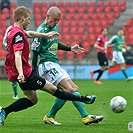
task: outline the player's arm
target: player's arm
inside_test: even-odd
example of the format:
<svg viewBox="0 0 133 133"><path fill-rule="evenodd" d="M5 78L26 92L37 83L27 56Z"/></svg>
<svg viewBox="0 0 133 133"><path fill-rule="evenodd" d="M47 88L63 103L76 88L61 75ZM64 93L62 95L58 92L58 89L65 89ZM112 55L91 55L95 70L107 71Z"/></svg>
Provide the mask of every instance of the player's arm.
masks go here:
<svg viewBox="0 0 133 133"><path fill-rule="evenodd" d="M60 43L58 43L58 49L67 51L71 51L75 53L79 54L84 52L84 48L82 48L77 44L76 44L73 46L67 46Z"/></svg>
<svg viewBox="0 0 133 133"><path fill-rule="evenodd" d="M20 83L24 83L25 81L24 82L25 78L23 74L22 63L22 56L21 58L22 51L16 51L15 53L14 51L15 58L15 62L16 68L19 74L18 76L18 80Z"/></svg>
<svg viewBox="0 0 133 133"><path fill-rule="evenodd" d="M26 34L27 32L27 37L30 38L36 38L41 37L48 38L52 38L56 36L57 35L59 35L59 33L54 31L47 33L43 33L32 31L27 31Z"/></svg>
<svg viewBox="0 0 133 133"><path fill-rule="evenodd" d="M96 43L95 42L94 47L101 50L105 50L105 48L103 47L101 47Z"/></svg>
<svg viewBox="0 0 133 133"><path fill-rule="evenodd" d="M32 66L34 71L37 71L37 67L38 57L38 52L33 50L32 61Z"/></svg>
<svg viewBox="0 0 133 133"><path fill-rule="evenodd" d="M106 42L105 43L105 48L107 49L109 47L113 47L114 46L113 42L114 43L116 36L114 36Z"/></svg>
<svg viewBox="0 0 133 133"><path fill-rule="evenodd" d="M63 44L59 42L58 43L58 49L61 50L67 51L71 51L71 46L68 46Z"/></svg>
<svg viewBox="0 0 133 133"><path fill-rule="evenodd" d="M105 48L100 46L101 41L102 43L102 38L98 37L94 45L94 48L96 48L100 50L105 50Z"/></svg>

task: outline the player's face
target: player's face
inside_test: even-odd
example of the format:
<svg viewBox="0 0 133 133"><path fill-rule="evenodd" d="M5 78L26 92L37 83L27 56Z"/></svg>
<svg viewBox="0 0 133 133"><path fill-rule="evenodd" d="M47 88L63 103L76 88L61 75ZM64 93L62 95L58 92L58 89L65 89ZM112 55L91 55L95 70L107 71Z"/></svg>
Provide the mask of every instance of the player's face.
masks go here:
<svg viewBox="0 0 133 133"><path fill-rule="evenodd" d="M56 14L51 14L53 15L48 15L47 18L47 26L51 27L55 27L56 25L59 21L61 17L60 15Z"/></svg>
<svg viewBox="0 0 133 133"><path fill-rule="evenodd" d="M23 29L26 30L27 29L29 24L30 24L30 15L28 15L25 19L24 17Z"/></svg>
<svg viewBox="0 0 133 133"><path fill-rule="evenodd" d="M118 33L119 36L123 36L124 35L124 31L123 30L119 30Z"/></svg>
<svg viewBox="0 0 133 133"><path fill-rule="evenodd" d="M103 29L102 33L105 37L108 33L107 29Z"/></svg>

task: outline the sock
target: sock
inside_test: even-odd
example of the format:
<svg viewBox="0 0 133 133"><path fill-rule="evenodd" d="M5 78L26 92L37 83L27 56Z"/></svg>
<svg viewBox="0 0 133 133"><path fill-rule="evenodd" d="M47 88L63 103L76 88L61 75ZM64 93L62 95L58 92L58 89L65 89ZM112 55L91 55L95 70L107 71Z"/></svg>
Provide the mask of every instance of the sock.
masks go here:
<svg viewBox="0 0 133 133"><path fill-rule="evenodd" d="M101 69L100 69L93 71L93 73L97 73L101 71Z"/></svg>
<svg viewBox="0 0 133 133"><path fill-rule="evenodd" d="M82 118L84 118L89 115L85 108L84 103L75 101L73 101L74 106L76 107L80 114ZM78 96L80 96L80 94L78 90L75 91L71 94Z"/></svg>
<svg viewBox="0 0 133 133"><path fill-rule="evenodd" d="M2 109L6 110L5 111L6 113L6 117L9 113L13 112L17 112L28 108L29 107L33 106L34 105L29 99L25 98L20 98L22 99L19 99L7 107Z"/></svg>
<svg viewBox="0 0 133 133"><path fill-rule="evenodd" d="M99 80L103 73L102 69L101 71L100 69L98 76L96 80Z"/></svg>
<svg viewBox="0 0 133 133"><path fill-rule="evenodd" d="M125 68L122 68L121 70L124 75L126 79L128 78Z"/></svg>
<svg viewBox="0 0 133 133"><path fill-rule="evenodd" d="M57 89L53 95L58 98L64 100L77 101L83 102L85 100L84 97L85 96L76 96L70 93Z"/></svg>
<svg viewBox="0 0 133 133"><path fill-rule="evenodd" d="M12 82L12 86L14 94L14 96L18 95L17 88L17 82L15 81L16 82Z"/></svg>
<svg viewBox="0 0 133 133"><path fill-rule="evenodd" d="M47 115L47 117L51 118L52 117L53 119L58 111L59 110L62 108L66 101L67 100L63 100L56 98L54 101L53 105L52 106L52 107Z"/></svg>

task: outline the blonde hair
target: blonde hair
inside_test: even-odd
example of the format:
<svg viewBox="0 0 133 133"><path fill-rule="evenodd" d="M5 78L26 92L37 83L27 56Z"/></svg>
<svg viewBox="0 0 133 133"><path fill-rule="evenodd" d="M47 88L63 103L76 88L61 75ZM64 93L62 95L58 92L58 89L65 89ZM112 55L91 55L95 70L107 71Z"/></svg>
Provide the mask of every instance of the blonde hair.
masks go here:
<svg viewBox="0 0 133 133"><path fill-rule="evenodd" d="M23 6L19 6L21 7L17 7L13 12L13 16L14 22L18 22L21 18L23 15L26 19L26 16L27 18L30 13L31 15L31 11L27 8Z"/></svg>

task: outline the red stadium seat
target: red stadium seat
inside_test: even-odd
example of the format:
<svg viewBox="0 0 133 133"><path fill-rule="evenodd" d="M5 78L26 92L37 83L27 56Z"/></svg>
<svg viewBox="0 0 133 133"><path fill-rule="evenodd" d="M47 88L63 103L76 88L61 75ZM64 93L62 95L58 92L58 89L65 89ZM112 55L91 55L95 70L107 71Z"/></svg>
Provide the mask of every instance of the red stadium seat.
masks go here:
<svg viewBox="0 0 133 133"><path fill-rule="evenodd" d="M65 7L65 3L61 1L59 1L58 3L57 1L57 5L60 9L61 7L64 8Z"/></svg>
<svg viewBox="0 0 133 133"><path fill-rule="evenodd" d="M88 42L88 37L89 39L88 35L83 35L82 38L82 42Z"/></svg>
<svg viewBox="0 0 133 133"><path fill-rule="evenodd" d="M111 7L112 3L111 1L106 1L105 3L105 7L109 7L107 6Z"/></svg>
<svg viewBox="0 0 133 133"><path fill-rule="evenodd" d="M63 27L62 30L63 34L68 34L69 32L69 28L67 27Z"/></svg>
<svg viewBox="0 0 133 133"><path fill-rule="evenodd" d="M74 59L75 54L73 52L69 52L69 51L65 54L67 55L67 59Z"/></svg>
<svg viewBox="0 0 133 133"><path fill-rule="evenodd" d="M89 9L91 7L95 7L96 6L96 2L92 1L93 2L89 2Z"/></svg>
<svg viewBox="0 0 133 133"><path fill-rule="evenodd" d="M98 5L98 7L103 6L104 8L104 1L98 1L97 7Z"/></svg>
<svg viewBox="0 0 133 133"><path fill-rule="evenodd" d="M59 50L58 53L58 58L61 60L65 58L64 55L65 55L65 51L61 50Z"/></svg>
<svg viewBox="0 0 133 133"><path fill-rule="evenodd" d="M33 2L33 8L38 7L39 9L40 5L40 2Z"/></svg>
<svg viewBox="0 0 133 133"><path fill-rule="evenodd" d="M83 44L82 45L85 50L85 53L88 53L90 49L90 45L91 47L90 42L89 40L88 42L86 41L81 43Z"/></svg>
<svg viewBox="0 0 133 133"><path fill-rule="evenodd" d="M89 7L87 10L88 13L94 13L95 11L95 7L91 6L93 7Z"/></svg>
<svg viewBox="0 0 133 133"><path fill-rule="evenodd" d="M113 3L112 1L112 7L116 6L117 8L119 6L119 2L118 1L114 1Z"/></svg>
<svg viewBox="0 0 133 133"><path fill-rule="evenodd" d="M4 8L2 11L2 13L6 19L10 17L10 10L8 8Z"/></svg>
<svg viewBox="0 0 133 133"><path fill-rule="evenodd" d="M42 8L47 8L47 2L44 2L44 1L40 3Z"/></svg>
<svg viewBox="0 0 133 133"><path fill-rule="evenodd" d="M85 1L84 1L80 3L81 8L85 7L88 8L89 2Z"/></svg>
<svg viewBox="0 0 133 133"><path fill-rule="evenodd" d="M65 5L66 9L68 7L72 7L72 2L67 1Z"/></svg>
<svg viewBox="0 0 133 133"><path fill-rule="evenodd" d="M112 11L112 10L111 6L107 6L106 8L105 6L104 12L107 13L111 13Z"/></svg>
<svg viewBox="0 0 133 133"><path fill-rule="evenodd" d="M77 35L84 35L84 27L82 26L81 25L78 29L77 33L79 34Z"/></svg>
<svg viewBox="0 0 133 133"><path fill-rule="evenodd" d="M11 2L10 4L10 8L16 8L16 2Z"/></svg>
<svg viewBox="0 0 133 133"><path fill-rule="evenodd" d="M70 30L70 34L76 34L77 32L77 28L75 27L71 27Z"/></svg>
<svg viewBox="0 0 133 133"><path fill-rule="evenodd" d="M120 8L117 6L113 6L112 8L115 13L120 13Z"/></svg>
<svg viewBox="0 0 133 133"><path fill-rule="evenodd" d="M76 58L80 60L83 59L84 55L84 53L80 53L82 54L76 54Z"/></svg>
<svg viewBox="0 0 133 133"><path fill-rule="evenodd" d="M90 33L94 33L94 27L92 26L90 27L88 27L88 32Z"/></svg>
<svg viewBox="0 0 133 133"><path fill-rule="evenodd" d="M119 7L121 11L124 11L126 8L126 1L121 1L123 2L119 2Z"/></svg>
<svg viewBox="0 0 133 133"><path fill-rule="evenodd" d="M49 4L50 8L52 6L56 6L56 2L52 1L50 1Z"/></svg>
<svg viewBox="0 0 133 133"><path fill-rule="evenodd" d="M96 9L96 13L102 13L104 9L104 7L102 6L98 6Z"/></svg>
<svg viewBox="0 0 133 133"><path fill-rule="evenodd" d="M39 7L34 7L34 13L37 13L41 14L41 8Z"/></svg>
<svg viewBox="0 0 133 133"><path fill-rule="evenodd" d="M35 20L42 20L42 17L40 13L34 13Z"/></svg>

